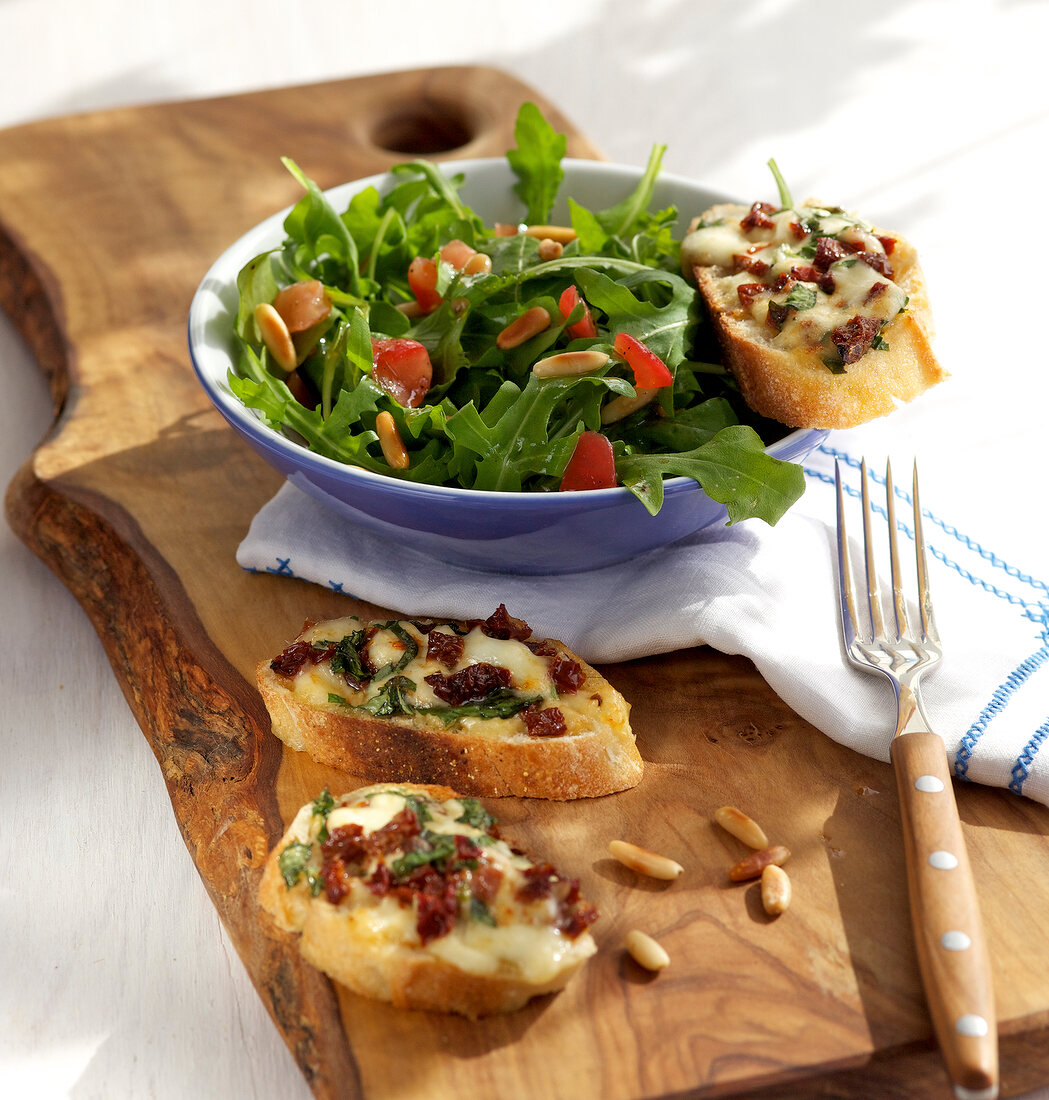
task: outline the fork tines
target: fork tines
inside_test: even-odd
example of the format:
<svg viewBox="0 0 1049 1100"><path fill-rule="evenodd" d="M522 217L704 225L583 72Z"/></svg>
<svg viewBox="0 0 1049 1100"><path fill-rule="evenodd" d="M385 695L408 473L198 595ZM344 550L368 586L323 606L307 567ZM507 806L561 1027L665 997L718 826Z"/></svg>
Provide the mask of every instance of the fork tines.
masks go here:
<svg viewBox="0 0 1049 1100"><path fill-rule="evenodd" d="M875 559L871 495L866 460L861 460L861 492L864 552L864 571L867 593L867 611L871 640L886 637L881 594ZM842 626L847 649L853 644L860 629L856 606L846 528L844 497L840 462L835 462L835 478L837 501L837 534ZM932 608L918 484L917 462L914 463L912 494L918 607L920 626L914 640L935 644L939 641ZM885 480L893 616L896 641L906 639L911 631L906 604L899 552L896 512L896 492L892 477L891 462L887 462Z"/></svg>

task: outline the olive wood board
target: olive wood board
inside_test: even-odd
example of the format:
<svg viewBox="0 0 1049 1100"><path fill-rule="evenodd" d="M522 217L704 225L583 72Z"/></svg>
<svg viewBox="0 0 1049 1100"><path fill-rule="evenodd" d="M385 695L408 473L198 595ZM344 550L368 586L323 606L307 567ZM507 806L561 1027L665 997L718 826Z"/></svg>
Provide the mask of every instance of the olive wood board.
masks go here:
<svg viewBox="0 0 1049 1100"><path fill-rule="evenodd" d="M112 110L38 122L0 133L0 299L51 382L57 421L7 490L10 525L76 595L96 629L131 708L155 753L187 848L261 997L316 1097L600 1096L605 1100L683 1096L906 1097L950 1095L920 987L909 927L902 837L891 769L835 744L799 718L771 691L748 661L702 648L602 668L628 699L647 773L637 789L604 798L566 803L507 799L488 802L508 836L575 874L603 915L593 930L600 950L566 989L510 1015L478 1021L400 1010L353 996L301 961L292 938L278 933L254 901L263 861L295 810L324 787L351 790L358 780L320 767L276 741L253 683L252 667L293 638L305 618L391 613L298 581L241 571L233 556L252 516L281 482L223 423L194 378L184 340L190 296L212 260L244 231L300 194L278 158L289 154L326 188L418 154L447 158L502 154L510 145L518 105L532 98L567 135L572 156L601 155L555 106L508 74L485 67L452 67L379 75L207 100ZM1049 922L1049 809L1004 792L965 785L957 791L994 965L1004 1096L1049 1083L1049 983L1044 979ZM721 803L738 803L792 851L793 906L777 920L765 917L756 884L730 884L726 870L743 852L709 818ZM606 856L611 838L634 840L680 861L686 872L671 885L641 879ZM642 971L622 950L629 929L644 928L663 943L673 961L658 976Z"/></svg>

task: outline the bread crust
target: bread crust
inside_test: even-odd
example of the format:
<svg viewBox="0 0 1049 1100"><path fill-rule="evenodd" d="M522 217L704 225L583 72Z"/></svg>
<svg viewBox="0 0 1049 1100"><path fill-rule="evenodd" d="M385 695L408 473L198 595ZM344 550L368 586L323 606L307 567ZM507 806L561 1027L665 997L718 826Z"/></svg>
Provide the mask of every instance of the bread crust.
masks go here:
<svg viewBox="0 0 1049 1100"><path fill-rule="evenodd" d="M581 937L577 948L568 953L557 973L545 981L527 981L504 966L488 975L473 974L419 948L377 937L353 919L353 911L330 903L322 894L312 898L303 882L288 888L278 865L279 854L291 840L298 839L294 821L267 859L259 888L258 901L280 931L299 936L298 949L307 961L353 992L407 1009L452 1012L472 1018L515 1011L535 997L562 989L595 949L589 934ZM396 789L430 795L441 802L459 795L444 785L395 783Z"/></svg>
<svg viewBox="0 0 1049 1100"><path fill-rule="evenodd" d="M635 786L641 779L644 765L629 725L629 704L606 679L570 651L563 643L550 640L559 651L577 662L585 675L578 691L585 696L600 696L602 723L590 729L572 730L562 736L537 738L522 732L505 739L446 728L440 722L413 717L374 718L365 711L303 701L295 695L286 679L275 673L266 660L256 667L257 684L271 717L272 732L290 748L308 753L317 762L343 770L368 782L402 781L447 784L466 795L499 797L512 796L563 800L601 796Z"/></svg>
<svg viewBox="0 0 1049 1100"><path fill-rule="evenodd" d="M866 353L842 373L834 374L823 361L823 353L806 348L783 349L772 346L766 331L742 306L724 268L694 265L691 271L707 308L727 362L748 406L760 414L795 428L849 428L894 411L898 403L910 401L947 376L932 350L932 320L924 277L914 247L894 232L893 280L908 296L907 308L881 330L889 350ZM703 221L740 216L747 208L723 204L711 208L700 217ZM871 226L874 235L889 236L885 231ZM806 206L824 205L810 198Z"/></svg>

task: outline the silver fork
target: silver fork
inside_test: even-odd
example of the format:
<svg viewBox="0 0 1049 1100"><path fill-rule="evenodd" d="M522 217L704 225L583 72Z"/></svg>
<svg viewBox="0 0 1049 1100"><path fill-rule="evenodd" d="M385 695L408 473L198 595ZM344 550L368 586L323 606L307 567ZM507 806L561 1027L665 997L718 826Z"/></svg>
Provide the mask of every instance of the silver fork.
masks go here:
<svg viewBox="0 0 1049 1100"><path fill-rule="evenodd" d="M912 925L923 984L935 1032L958 1100L991 1100L998 1095L997 1028L992 983L975 888L957 810L944 743L928 723L919 689L920 676L940 661L941 649L932 609L915 464L912 493L918 593L916 617L909 616L901 576L891 465L885 471L891 584L890 623L886 623L876 569L869 484L865 460L861 463L866 621L858 618L846 529L840 464L836 463L838 568L842 632L849 663L866 672L885 676L892 684L897 700L897 724L889 749L897 780L905 848Z"/></svg>

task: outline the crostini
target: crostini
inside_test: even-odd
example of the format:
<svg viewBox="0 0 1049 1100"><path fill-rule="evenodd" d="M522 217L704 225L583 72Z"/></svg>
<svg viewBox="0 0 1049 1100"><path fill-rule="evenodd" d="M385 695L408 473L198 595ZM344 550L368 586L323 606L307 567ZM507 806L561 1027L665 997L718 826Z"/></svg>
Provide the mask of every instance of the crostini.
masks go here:
<svg viewBox="0 0 1049 1100"><path fill-rule="evenodd" d="M325 790L315 801L302 807L266 862L258 900L282 931L299 934L299 949L306 960L354 992L404 1008L458 1013L472 1018L517 1010L533 997L559 990L597 949L589 930L598 912L581 897L578 881L561 876L549 862L535 862L502 839L495 821L478 802L441 786L400 783L369 786L335 798Z"/></svg>
<svg viewBox="0 0 1049 1100"><path fill-rule="evenodd" d="M811 199L800 205L782 202L779 208L768 203L714 205L694 221L680 249L683 270L697 285L711 317L727 363L747 404L758 413L792 427L849 428L892 411L899 402L908 402L947 376L931 348L932 320L923 276L915 249L899 234L884 231L843 210Z"/></svg>
<svg viewBox="0 0 1049 1100"><path fill-rule="evenodd" d="M365 622L353 617L306 625L296 639L274 658L257 664L257 683L271 717L272 731L289 747L367 781L406 780L447 784L467 795L533 797L562 800L602 795L632 787L641 780L643 765L629 722L629 704L605 678L556 640L532 638L529 626L500 607L485 621L406 620Z"/></svg>

